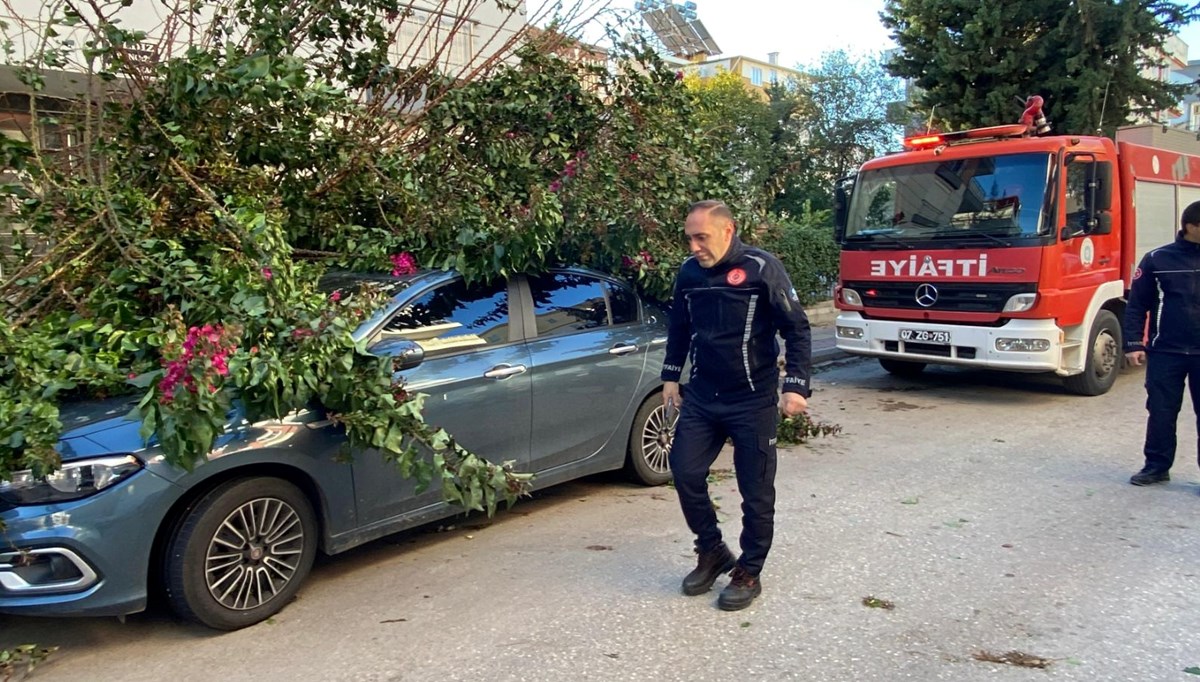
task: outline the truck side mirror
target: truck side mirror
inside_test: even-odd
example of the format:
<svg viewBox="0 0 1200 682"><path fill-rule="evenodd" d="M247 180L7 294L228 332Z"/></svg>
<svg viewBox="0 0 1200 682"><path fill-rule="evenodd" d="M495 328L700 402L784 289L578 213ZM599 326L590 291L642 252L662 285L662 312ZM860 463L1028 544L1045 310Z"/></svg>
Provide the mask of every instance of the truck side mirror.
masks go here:
<svg viewBox="0 0 1200 682"><path fill-rule="evenodd" d="M1113 184L1112 178L1113 172L1113 164L1108 161L1102 161L1094 164L1094 173L1095 191L1092 209L1098 213L1111 211ZM1109 221L1109 229L1111 232L1111 215Z"/></svg>
<svg viewBox="0 0 1200 682"><path fill-rule="evenodd" d="M1096 235L1106 235L1112 233L1112 225L1113 221L1111 212L1107 211L1097 213L1087 234Z"/></svg>
<svg viewBox="0 0 1200 682"><path fill-rule="evenodd" d="M852 175L841 178L835 182L833 209L833 216L835 240L841 242L844 238L846 231L848 219L848 211L851 194L855 183L856 175Z"/></svg>

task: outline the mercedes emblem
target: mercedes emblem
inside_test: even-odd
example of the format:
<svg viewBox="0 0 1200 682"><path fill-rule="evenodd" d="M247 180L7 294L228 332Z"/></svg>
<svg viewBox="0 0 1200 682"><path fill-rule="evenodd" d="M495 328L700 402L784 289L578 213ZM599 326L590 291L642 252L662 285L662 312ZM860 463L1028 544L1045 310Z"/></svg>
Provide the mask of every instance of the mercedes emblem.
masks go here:
<svg viewBox="0 0 1200 682"><path fill-rule="evenodd" d="M916 288L915 295L915 300L918 305L926 308L934 306L938 299L938 290L931 284L927 283L923 283Z"/></svg>

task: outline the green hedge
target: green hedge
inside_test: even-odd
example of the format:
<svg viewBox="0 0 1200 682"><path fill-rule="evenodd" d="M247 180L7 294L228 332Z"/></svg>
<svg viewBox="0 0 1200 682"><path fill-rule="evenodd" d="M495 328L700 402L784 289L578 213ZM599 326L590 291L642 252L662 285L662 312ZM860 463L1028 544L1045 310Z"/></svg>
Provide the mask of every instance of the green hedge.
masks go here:
<svg viewBox="0 0 1200 682"><path fill-rule="evenodd" d="M776 255L783 263L802 302L806 305L829 299L838 275L839 253L827 215L827 211L807 212L798 219L781 219L768 226L757 235L756 244Z"/></svg>

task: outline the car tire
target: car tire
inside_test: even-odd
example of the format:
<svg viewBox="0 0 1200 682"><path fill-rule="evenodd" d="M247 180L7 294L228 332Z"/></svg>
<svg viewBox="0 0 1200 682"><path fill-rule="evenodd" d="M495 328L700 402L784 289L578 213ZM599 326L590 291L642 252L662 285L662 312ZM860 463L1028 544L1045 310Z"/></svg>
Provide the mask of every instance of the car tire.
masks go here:
<svg viewBox="0 0 1200 682"><path fill-rule="evenodd" d="M893 375L901 377L915 377L921 374L926 368L926 363L900 360L896 360L891 358L879 358L879 363L884 370Z"/></svg>
<svg viewBox="0 0 1200 682"><path fill-rule="evenodd" d="M666 415L660 394L655 394L644 402L635 416L629 439L626 466L626 472L633 481L649 486L655 486L667 483L671 478L668 458L674 435L674 427L678 417L677 413L670 424L666 424Z"/></svg>
<svg viewBox="0 0 1200 682"><path fill-rule="evenodd" d="M1122 348L1122 337L1120 325L1115 314L1108 310L1100 310L1097 314L1089 334L1088 344L1085 348L1086 356L1083 373L1064 377L1063 384L1071 392L1079 395L1094 396L1104 394L1113 386L1120 371L1123 357Z"/></svg>
<svg viewBox="0 0 1200 682"><path fill-rule="evenodd" d="M309 500L295 485L278 478L252 478L229 481L213 489L189 509L167 546L164 582L170 607L183 618L220 630L234 630L260 622L280 611L294 596L313 565L317 547L317 522Z"/></svg>

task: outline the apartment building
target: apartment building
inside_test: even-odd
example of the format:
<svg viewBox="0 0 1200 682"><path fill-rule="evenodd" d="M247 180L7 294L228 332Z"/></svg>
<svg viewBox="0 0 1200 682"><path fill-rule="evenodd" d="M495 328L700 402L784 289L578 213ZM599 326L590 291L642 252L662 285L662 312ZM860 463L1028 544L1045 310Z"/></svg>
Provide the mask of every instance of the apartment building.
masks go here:
<svg viewBox="0 0 1200 682"><path fill-rule="evenodd" d="M674 60L685 74L696 74L702 79L711 78L722 72L728 72L740 75L748 88L761 94L765 97L767 88L775 84L785 85L790 82L797 83L801 82L807 77L802 71L779 64L779 53L771 52L765 61L745 56L729 56L699 61Z"/></svg>

